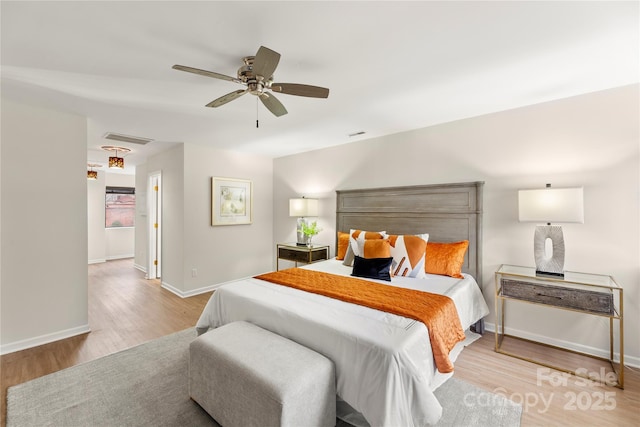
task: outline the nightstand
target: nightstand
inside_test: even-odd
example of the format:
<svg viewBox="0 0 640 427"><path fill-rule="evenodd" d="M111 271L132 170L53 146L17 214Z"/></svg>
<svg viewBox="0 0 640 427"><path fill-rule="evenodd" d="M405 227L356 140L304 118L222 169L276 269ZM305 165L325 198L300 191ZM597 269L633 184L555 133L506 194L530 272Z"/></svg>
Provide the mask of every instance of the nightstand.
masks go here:
<svg viewBox="0 0 640 427"><path fill-rule="evenodd" d="M569 351L596 359L608 361L617 377L616 387L624 388L624 345L623 322L623 288L610 276L566 271L564 277L536 275L535 268L507 265L503 265L495 272L495 311L496 315L495 338L495 351L585 378L591 378L582 369L572 370L542 362L503 349L504 337L509 337L505 332L505 303L516 301L609 318L609 358L605 359L592 355L564 349L546 344L541 344L551 348ZM619 321L618 340L620 360L618 371L614 365L614 321Z"/></svg>
<svg viewBox="0 0 640 427"><path fill-rule="evenodd" d="M299 262L309 264L315 262L329 259L329 245L298 246L296 243L284 243L282 244L277 244L277 263L276 270L279 270L279 260L281 259L295 262L296 268Z"/></svg>

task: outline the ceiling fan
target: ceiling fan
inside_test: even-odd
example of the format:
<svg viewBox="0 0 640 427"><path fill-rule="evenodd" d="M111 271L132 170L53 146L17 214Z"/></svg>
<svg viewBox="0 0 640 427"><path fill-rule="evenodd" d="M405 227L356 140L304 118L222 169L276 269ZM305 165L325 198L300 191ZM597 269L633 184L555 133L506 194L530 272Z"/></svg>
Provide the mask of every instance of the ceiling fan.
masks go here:
<svg viewBox="0 0 640 427"><path fill-rule="evenodd" d="M280 60L280 54L261 45L255 56L248 56L243 58L244 65L237 70L237 77L232 77L214 72L176 64L172 68L177 70L189 72L209 77L230 81L244 85L246 89L237 90L222 96L209 103L207 107L219 107L247 93L251 93L259 98L268 110L278 117L287 114L287 110L281 102L274 96L273 92L301 96L319 98L327 98L329 94L329 89L321 87L294 83L273 83L273 74Z"/></svg>

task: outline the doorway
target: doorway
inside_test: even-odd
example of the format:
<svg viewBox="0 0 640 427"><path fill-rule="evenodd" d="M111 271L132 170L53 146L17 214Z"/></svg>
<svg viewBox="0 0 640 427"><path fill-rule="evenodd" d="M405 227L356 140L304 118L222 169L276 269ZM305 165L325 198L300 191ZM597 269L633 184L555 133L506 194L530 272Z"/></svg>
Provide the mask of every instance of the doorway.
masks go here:
<svg viewBox="0 0 640 427"><path fill-rule="evenodd" d="M148 256L147 279L161 279L161 244L162 240L161 235L162 213L161 180L161 172L154 172L149 174L148 183L148 206L147 208L149 245L148 246Z"/></svg>

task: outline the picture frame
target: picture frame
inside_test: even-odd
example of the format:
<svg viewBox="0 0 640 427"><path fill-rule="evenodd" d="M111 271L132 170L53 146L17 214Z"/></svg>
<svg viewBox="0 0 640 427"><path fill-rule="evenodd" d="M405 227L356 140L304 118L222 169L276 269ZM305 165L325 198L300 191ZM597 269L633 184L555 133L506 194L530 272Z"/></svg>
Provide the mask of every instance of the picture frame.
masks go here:
<svg viewBox="0 0 640 427"><path fill-rule="evenodd" d="M252 181L243 179L216 177L211 177L211 199L212 205L211 226L250 224L252 223L252 212L253 208L252 193Z"/></svg>

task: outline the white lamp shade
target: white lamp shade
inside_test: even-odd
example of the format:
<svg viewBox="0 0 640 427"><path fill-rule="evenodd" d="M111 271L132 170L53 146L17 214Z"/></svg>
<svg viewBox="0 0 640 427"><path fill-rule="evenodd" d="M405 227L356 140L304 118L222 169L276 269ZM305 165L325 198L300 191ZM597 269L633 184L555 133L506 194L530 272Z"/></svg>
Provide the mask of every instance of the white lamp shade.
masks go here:
<svg viewBox="0 0 640 427"><path fill-rule="evenodd" d="M571 188L548 188L543 189L519 190L518 194L519 202L519 222L534 222L557 223L561 222L576 223L584 223L584 214L583 191L583 187Z"/></svg>
<svg viewBox="0 0 640 427"><path fill-rule="evenodd" d="M289 199L289 215L292 217L314 217L318 216L318 199L299 198L294 199Z"/></svg>

